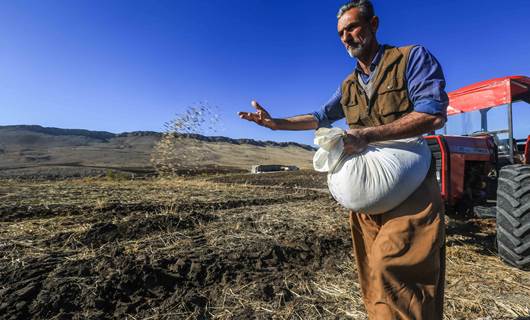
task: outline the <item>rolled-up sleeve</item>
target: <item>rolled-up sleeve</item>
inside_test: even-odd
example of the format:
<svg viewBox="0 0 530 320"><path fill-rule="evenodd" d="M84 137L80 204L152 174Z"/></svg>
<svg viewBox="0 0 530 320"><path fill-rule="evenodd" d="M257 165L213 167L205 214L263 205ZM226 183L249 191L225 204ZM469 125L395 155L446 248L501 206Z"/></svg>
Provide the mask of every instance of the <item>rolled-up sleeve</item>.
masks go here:
<svg viewBox="0 0 530 320"><path fill-rule="evenodd" d="M332 96L327 103L322 106L320 110L313 112L312 114L318 122L318 128L325 127L331 127L332 123L345 117L340 101L341 101L341 88L339 87Z"/></svg>
<svg viewBox="0 0 530 320"><path fill-rule="evenodd" d="M414 111L436 115L441 115L445 117L448 103L448 97L445 91L445 78L440 64L432 54L422 46L416 46L411 50L406 71L406 76L408 88L408 95L414 107Z"/></svg>

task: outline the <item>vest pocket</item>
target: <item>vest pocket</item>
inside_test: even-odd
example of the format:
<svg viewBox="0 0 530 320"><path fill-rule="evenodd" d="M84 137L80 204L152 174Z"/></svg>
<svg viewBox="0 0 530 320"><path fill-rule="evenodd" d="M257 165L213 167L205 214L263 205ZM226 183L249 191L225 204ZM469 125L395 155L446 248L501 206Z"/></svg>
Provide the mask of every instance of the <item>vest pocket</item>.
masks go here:
<svg viewBox="0 0 530 320"><path fill-rule="evenodd" d="M359 104L356 104L352 105L346 105L344 109L347 122L350 127L355 126L359 126L360 110L360 106Z"/></svg>
<svg viewBox="0 0 530 320"><path fill-rule="evenodd" d="M405 86L397 87L390 85L389 86L382 88L378 94L376 102L377 106L376 106L375 110L377 110L381 119L382 124L387 124L394 121L398 118L403 114L407 112L411 109L411 104L408 99L407 92Z"/></svg>

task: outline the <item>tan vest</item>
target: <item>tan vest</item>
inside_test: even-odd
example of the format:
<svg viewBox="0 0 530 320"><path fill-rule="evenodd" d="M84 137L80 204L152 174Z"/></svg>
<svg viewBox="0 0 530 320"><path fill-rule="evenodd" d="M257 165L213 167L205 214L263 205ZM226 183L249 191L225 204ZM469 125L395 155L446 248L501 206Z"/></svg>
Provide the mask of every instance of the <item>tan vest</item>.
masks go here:
<svg viewBox="0 0 530 320"><path fill-rule="evenodd" d="M341 103L348 125L352 128L359 128L387 124L412 111L413 111L413 105L408 97L407 87L405 75L408 60L410 52L413 46L401 47L397 47L385 46L385 50L377 68L377 71L372 80L372 96L370 97L365 93L362 87L358 82L358 71L356 70L343 81L342 86L342 96Z"/></svg>

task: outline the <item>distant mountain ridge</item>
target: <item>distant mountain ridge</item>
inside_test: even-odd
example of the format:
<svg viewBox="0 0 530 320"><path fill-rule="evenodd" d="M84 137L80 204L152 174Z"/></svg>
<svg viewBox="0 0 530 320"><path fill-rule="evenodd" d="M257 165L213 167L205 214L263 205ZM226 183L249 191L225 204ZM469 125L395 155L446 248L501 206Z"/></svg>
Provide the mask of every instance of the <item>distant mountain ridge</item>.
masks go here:
<svg viewBox="0 0 530 320"><path fill-rule="evenodd" d="M104 175L113 170L136 175L150 175L156 173L151 160L156 156L154 151L163 134L159 132L147 131L126 132L117 134L105 131L94 131L82 129L74 129L50 128L37 125L10 125L0 127L0 178L24 177L33 178L54 178ZM178 141L179 147L174 156L181 166L200 172L206 170L233 172L248 172L253 165L268 164L294 165L304 169L312 169L312 160L315 150L312 146L291 142L260 141L252 139L235 139L217 136L206 136L198 134L183 134Z"/></svg>
<svg viewBox="0 0 530 320"><path fill-rule="evenodd" d="M74 136L82 136L91 138L95 139L106 140L112 138L116 136L116 134L110 132L102 131L94 131L83 129L67 129L51 127L45 127L38 125L8 125L6 126L0 126L0 130L5 130L14 131L21 130L51 135L57 136L61 135Z"/></svg>
<svg viewBox="0 0 530 320"><path fill-rule="evenodd" d="M106 141L113 138L120 137L151 136L160 137L163 133L152 131L137 131L118 133L118 134L105 131L97 131L82 129L68 129L52 127L45 127L38 125L7 125L5 126L0 126L0 134L2 130L15 131L20 130L56 136L79 136ZM263 146L283 147L294 146L302 148L306 150L313 151L317 149L313 147L305 144L293 142L286 142L264 141L242 138L244 139L237 139L221 136L207 136L199 134L182 134L182 136L202 141L211 142L222 142L234 144L247 144L257 146Z"/></svg>

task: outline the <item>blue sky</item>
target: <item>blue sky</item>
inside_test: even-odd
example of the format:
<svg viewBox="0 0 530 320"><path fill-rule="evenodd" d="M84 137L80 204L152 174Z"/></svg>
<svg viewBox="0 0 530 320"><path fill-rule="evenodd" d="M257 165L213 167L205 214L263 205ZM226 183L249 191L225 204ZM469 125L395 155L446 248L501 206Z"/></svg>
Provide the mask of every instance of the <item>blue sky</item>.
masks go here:
<svg viewBox="0 0 530 320"><path fill-rule="evenodd" d="M257 99L275 118L312 112L324 103L354 66L354 61L348 57L337 36L335 14L342 1L214 0L205 1L129 0L1 0L0 5L0 124L32 124L68 128L80 128L118 132L140 130L163 131L163 124L191 105L204 101L219 107L221 120L217 135L283 141L312 142L312 132L274 132L240 120L235 113L241 110L251 110L250 100ZM375 0L376 12L380 19L379 42L397 45L423 44L442 62L449 91L474 82L507 75L530 75L530 33L523 31L529 29L530 0L493 1L489 0L445 1L423 1L415 0L389 1ZM530 104L517 104L515 108L517 134L530 133ZM476 121L450 118L450 131L461 134L461 124Z"/></svg>

